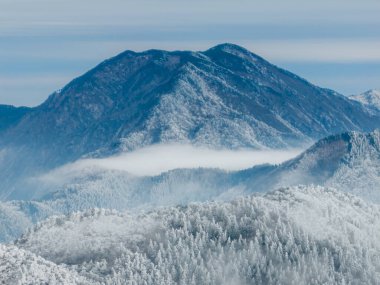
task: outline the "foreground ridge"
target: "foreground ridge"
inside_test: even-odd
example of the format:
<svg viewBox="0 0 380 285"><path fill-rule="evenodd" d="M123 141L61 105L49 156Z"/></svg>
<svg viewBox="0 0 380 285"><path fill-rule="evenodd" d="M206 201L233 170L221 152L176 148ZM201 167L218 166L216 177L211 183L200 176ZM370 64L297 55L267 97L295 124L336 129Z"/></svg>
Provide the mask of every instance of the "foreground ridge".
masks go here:
<svg viewBox="0 0 380 285"><path fill-rule="evenodd" d="M68 269L84 272L87 278L108 284L115 284L129 282L139 284L247 284L261 284L335 284L350 283L375 284L380 276L378 266L380 247L377 237L380 232L379 208L351 195L320 187L298 187L279 190L264 196L252 196L225 203L215 203L195 204L185 207L168 208L137 216L99 209L75 214L65 217L54 217L39 225L15 243L17 247L30 251L52 262L70 265ZM57 244L57 236L62 237Z"/></svg>

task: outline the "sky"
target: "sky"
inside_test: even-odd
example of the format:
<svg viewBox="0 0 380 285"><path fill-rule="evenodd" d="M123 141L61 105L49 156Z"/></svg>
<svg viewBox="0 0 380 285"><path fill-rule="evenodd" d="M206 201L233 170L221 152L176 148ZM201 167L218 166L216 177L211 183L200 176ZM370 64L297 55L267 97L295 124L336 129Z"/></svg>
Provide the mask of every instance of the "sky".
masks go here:
<svg viewBox="0 0 380 285"><path fill-rule="evenodd" d="M357 94L370 89L380 89L380 0L321 0L317 1L301 0L190 0L63 0L0 0L0 104L35 106L42 103L49 95L104 60L126 50L140 51L153 48L171 50L205 50L217 44L228 42L238 44L265 58L274 64L287 69L322 87L333 89L345 95Z"/></svg>

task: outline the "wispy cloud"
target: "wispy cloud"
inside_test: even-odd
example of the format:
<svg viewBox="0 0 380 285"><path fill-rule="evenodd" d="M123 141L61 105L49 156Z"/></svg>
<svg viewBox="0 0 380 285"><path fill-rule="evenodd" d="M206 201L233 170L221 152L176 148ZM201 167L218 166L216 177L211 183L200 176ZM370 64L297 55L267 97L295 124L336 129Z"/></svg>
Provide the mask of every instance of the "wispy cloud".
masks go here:
<svg viewBox="0 0 380 285"><path fill-rule="evenodd" d="M239 170L266 163L273 164L277 164L294 157L299 154L302 150L273 151L275 150L262 151L240 150L241 151L223 150L214 150L186 145L159 145L143 148L136 151L102 159L83 159L53 171L55 178L59 172L61 176L65 176L77 173L86 168L98 167L106 169L126 171L131 174L142 176L149 175L156 175L169 170L180 168L196 168L200 167L209 168L218 168L226 170Z"/></svg>

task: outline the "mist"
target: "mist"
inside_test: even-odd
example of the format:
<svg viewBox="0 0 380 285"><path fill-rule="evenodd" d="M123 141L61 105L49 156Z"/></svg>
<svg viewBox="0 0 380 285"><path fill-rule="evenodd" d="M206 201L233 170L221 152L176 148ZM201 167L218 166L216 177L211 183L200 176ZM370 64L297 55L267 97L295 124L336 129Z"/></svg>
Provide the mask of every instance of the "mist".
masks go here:
<svg viewBox="0 0 380 285"><path fill-rule="evenodd" d="M149 176L158 175L169 170L181 168L219 168L225 170L240 170L263 164L278 164L294 157L303 151L299 149L285 150L213 150L202 147L196 147L189 145L170 145L159 145L146 147L135 151L119 155L101 159L83 159L64 167L76 170L91 167L98 167L106 169L126 171L131 174L139 176Z"/></svg>

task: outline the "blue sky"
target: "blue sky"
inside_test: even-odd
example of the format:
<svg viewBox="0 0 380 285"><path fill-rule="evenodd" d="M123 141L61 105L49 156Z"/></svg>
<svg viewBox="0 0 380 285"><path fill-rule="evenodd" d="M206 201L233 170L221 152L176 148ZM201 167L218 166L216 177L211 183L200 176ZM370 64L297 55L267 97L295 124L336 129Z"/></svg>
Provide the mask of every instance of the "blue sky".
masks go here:
<svg viewBox="0 0 380 285"><path fill-rule="evenodd" d="M178 49L204 50L218 43L229 42L239 44L266 58L273 63L290 70L318 85L330 88L347 95L380 87L380 0L321 0L317 1L297 0L268 0L264 1L246 0L112 0L0 0L0 103L32 106L40 104L50 94L105 59L127 49L138 51L153 48L173 50Z"/></svg>

